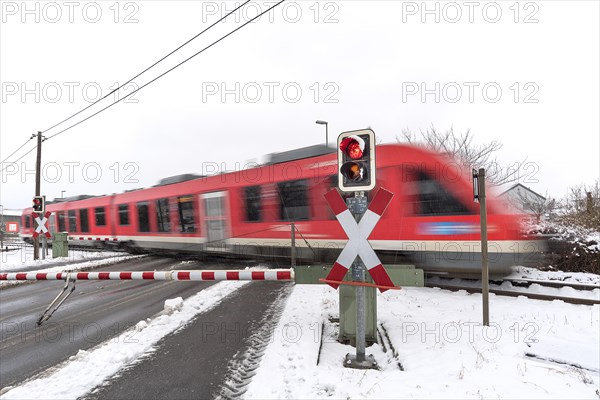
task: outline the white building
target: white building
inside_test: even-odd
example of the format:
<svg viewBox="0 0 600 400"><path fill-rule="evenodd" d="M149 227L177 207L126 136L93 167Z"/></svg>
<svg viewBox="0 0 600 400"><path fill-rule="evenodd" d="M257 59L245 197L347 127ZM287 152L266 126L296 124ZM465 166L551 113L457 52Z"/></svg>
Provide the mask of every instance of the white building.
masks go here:
<svg viewBox="0 0 600 400"><path fill-rule="evenodd" d="M536 213L531 209L536 209L541 207L546 202L546 198L527 187L519 183L517 183L497 196L513 213L526 214L530 214L535 215ZM541 206L539 207L535 207L536 204Z"/></svg>

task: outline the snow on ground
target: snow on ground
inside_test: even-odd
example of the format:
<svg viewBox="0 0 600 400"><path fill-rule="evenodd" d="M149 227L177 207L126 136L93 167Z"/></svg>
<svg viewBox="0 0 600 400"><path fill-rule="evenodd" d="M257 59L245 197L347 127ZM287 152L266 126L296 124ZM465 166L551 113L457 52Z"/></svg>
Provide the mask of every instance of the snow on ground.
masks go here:
<svg viewBox="0 0 600 400"><path fill-rule="evenodd" d="M577 272L547 271L542 271L538 269L523 266L513 267L513 273L505 278L510 279L517 279L521 278L535 280L550 280L576 283L600 285L600 275L593 274L589 273Z"/></svg>
<svg viewBox="0 0 600 400"><path fill-rule="evenodd" d="M106 258L121 259L128 259L129 253L119 252L82 250L76 250L70 249L68 252L68 257L64 257L52 258L52 254L51 249L45 260L33 260L33 246L26 246L21 249L16 249L4 252L0 252L0 272L17 272L27 270L41 269L57 263L78 263Z"/></svg>
<svg viewBox="0 0 600 400"><path fill-rule="evenodd" d="M560 287L560 288L544 286L542 283L551 279L546 278L535 280L541 283L532 283L527 287L522 287L514 285L509 281L505 281L500 284L490 283L488 288L499 290L505 290L513 292L518 292L548 295L567 298L580 298L594 300L600 300L600 287L590 290L581 290L571 287ZM477 288L481 289L483 283L479 280L469 280L457 278L451 279L436 277L428 278L428 283L435 285L435 284L456 286ZM586 275L597 276L592 274L582 274ZM517 279L518 277L511 277Z"/></svg>
<svg viewBox="0 0 600 400"><path fill-rule="evenodd" d="M182 298L166 300L163 313L151 319L141 321L134 327L114 338L88 351L81 350L67 361L42 373L40 377L3 393L0 399L75 399L84 395L126 366L131 364L144 355L153 351L156 343L165 336L181 328L198 315L212 309L227 296L249 282L229 281L216 284L183 301Z"/></svg>
<svg viewBox="0 0 600 400"><path fill-rule="evenodd" d="M330 320L339 316L338 292L325 285L296 285L288 299L280 321L269 337L269 345L246 393L245 398L456 398L599 399L600 392L600 305L590 306L490 295L490 327L481 326L481 295L430 288L410 288L378 294L378 319L380 330L387 333L398 355L376 343L367 348L367 354L374 354L380 370L355 370L342 367L342 361L347 353L355 354L355 348L337 343L338 324ZM243 282L221 282L184 301L180 299L166 300L163 314L139 323L116 339L112 339L89 351L81 351L66 362L3 394L0 399L33 398L76 398L84 395L154 349L159 339L182 327L197 315L214 307L228 294L240 287ZM553 272L536 274L535 279L551 279ZM584 282L598 282L590 276Z"/></svg>
<svg viewBox="0 0 600 400"><path fill-rule="evenodd" d="M245 398L486 398L577 398L598 399L600 379L600 307L567 304L560 301L551 302L490 295L490 327L481 326L481 295L427 288L407 288L378 295L378 320L387 331L399 355L397 359L378 344L367 347L367 354L374 354L381 370L358 370L341 367L346 353L355 354L355 348L335 342L338 328L329 318L338 316L338 293L327 286L313 285L296 285L259 368L246 393ZM324 324L320 363L316 365L319 354L321 324ZM397 366L401 362L404 372Z"/></svg>

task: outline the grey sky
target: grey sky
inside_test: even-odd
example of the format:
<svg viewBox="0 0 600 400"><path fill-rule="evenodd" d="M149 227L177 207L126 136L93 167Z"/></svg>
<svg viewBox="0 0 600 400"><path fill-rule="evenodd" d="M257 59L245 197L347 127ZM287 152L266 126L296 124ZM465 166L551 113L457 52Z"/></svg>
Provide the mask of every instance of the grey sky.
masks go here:
<svg viewBox="0 0 600 400"><path fill-rule="evenodd" d="M239 169L245 162L269 153L324 142L324 126L314 124L318 118L329 122L330 143L340 132L371 126L381 141L392 143L404 128L416 131L431 126L463 132L469 128L479 143L498 139L505 145L497 157L506 164L527 158L529 163L520 182L543 194L562 197L570 185L593 182L600 175L599 76L599 3L595 1L479 2L426 2L427 14L422 2L366 1L289 1L276 8L272 15L261 18L136 94L137 103L122 103L43 144L43 161L46 167L41 191L50 198L66 195L111 193L155 184L160 178L183 173ZM231 11L234 2L165 1L105 2L27 2L28 15L21 2L1 1L0 76L2 87L0 118L0 158L4 159L33 133L49 127L88 104L99 87L105 95L116 82L122 83L218 19L225 6ZM29 205L34 189L33 172L35 150L13 166L3 165L0 203L11 209ZM260 1L243 13L238 22L232 17L186 47L172 58L135 80L138 87L271 5ZM35 144L33 140L12 158L12 162ZM88 111L93 112L109 104L108 99ZM57 127L44 135L49 136L61 130Z"/></svg>

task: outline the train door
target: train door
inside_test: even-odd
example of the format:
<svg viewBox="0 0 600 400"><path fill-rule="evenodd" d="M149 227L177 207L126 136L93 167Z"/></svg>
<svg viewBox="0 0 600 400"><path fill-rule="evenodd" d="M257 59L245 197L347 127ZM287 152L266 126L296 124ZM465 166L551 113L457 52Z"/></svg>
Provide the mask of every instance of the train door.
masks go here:
<svg viewBox="0 0 600 400"><path fill-rule="evenodd" d="M51 214L49 218L49 231L52 235L53 234L56 232L56 214L55 212Z"/></svg>
<svg viewBox="0 0 600 400"><path fill-rule="evenodd" d="M227 209L227 191L216 192L201 194L201 208L204 215L206 238L207 242L206 249L212 251L229 251L226 240L229 236L228 227L229 229L229 221Z"/></svg>

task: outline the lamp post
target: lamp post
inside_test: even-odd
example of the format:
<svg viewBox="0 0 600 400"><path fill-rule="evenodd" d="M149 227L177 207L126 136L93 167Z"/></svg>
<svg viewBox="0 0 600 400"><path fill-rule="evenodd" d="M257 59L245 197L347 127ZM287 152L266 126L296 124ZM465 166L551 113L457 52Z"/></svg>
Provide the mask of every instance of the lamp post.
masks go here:
<svg viewBox="0 0 600 400"><path fill-rule="evenodd" d="M326 121L321 120L317 120L316 123L317 124L321 125L325 125L326 129L326 139L325 144L327 147L328 143L328 122Z"/></svg>
<svg viewBox="0 0 600 400"><path fill-rule="evenodd" d="M61 190L61 199L64 199L64 193L67 191L65 190Z"/></svg>

